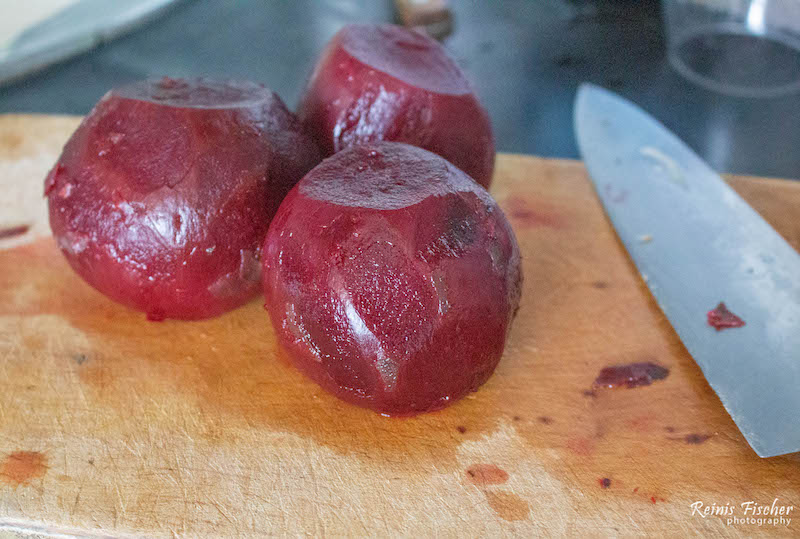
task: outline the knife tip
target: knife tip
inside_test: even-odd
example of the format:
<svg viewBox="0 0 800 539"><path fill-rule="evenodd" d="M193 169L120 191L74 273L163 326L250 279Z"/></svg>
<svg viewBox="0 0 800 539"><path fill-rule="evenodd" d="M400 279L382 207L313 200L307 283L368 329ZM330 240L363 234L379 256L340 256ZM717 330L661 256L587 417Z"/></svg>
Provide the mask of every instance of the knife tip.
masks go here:
<svg viewBox="0 0 800 539"><path fill-rule="evenodd" d="M603 88L593 83L587 82L582 82L578 85L577 96L580 96L588 92L597 91L603 91Z"/></svg>
<svg viewBox="0 0 800 539"><path fill-rule="evenodd" d="M575 103L577 107L578 103L587 99L593 94L609 95L607 96L614 95L610 91L596 84L588 82L581 82L578 87L576 94Z"/></svg>

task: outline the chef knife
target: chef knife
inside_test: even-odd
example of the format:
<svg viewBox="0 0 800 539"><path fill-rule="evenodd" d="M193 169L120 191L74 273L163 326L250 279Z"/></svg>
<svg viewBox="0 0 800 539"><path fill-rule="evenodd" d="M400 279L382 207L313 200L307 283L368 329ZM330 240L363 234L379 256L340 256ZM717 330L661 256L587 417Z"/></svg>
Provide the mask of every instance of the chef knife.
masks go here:
<svg viewBox="0 0 800 539"><path fill-rule="evenodd" d="M800 256L779 234L683 142L639 107L598 86L583 84L576 95L574 119L578 145L598 195L619 236L657 302L744 436L759 456L766 457L800 451ZM708 324L706 313L722 302L747 325L719 331Z"/></svg>

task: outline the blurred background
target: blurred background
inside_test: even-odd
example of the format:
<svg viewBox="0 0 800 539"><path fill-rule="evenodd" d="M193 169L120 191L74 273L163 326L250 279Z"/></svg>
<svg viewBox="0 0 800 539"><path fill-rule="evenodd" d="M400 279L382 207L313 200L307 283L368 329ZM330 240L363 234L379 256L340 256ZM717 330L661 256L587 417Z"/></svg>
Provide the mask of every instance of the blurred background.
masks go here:
<svg viewBox="0 0 800 539"><path fill-rule="evenodd" d="M577 85L584 80L604 86L636 102L674 131L719 171L800 179L800 92L767 97L736 97L708 89L683 77L669 64L663 7L657 0L449 0L446 4L452 18L452 31L442 40L446 48L467 72L492 119L499 151L567 158L578 158L572 127L572 103ZM115 16L115 22L92 26L97 14L107 14L116 2L129 3L133 0L26 0L25 7L15 0L0 0L0 113L48 113L85 114L109 88L146 77L203 75L256 80L278 92L290 106L295 106L320 50L341 25L356 21L398 22L404 14L392 0L135 0L135 9ZM24 67L33 56L20 53L50 39L55 46L39 48L37 69ZM81 39L59 40L52 38L84 26ZM800 63L784 67L800 70Z"/></svg>

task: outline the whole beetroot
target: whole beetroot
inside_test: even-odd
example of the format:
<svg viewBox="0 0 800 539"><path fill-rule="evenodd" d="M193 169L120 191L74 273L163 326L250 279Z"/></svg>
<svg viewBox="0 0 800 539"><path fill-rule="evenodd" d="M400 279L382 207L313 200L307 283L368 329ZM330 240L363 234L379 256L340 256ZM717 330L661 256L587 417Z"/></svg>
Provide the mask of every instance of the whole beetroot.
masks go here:
<svg viewBox="0 0 800 539"><path fill-rule="evenodd" d="M288 190L319 161L318 149L275 93L253 82L164 79L144 81L113 90L103 97L71 137L45 183L52 231L68 263L92 286L118 302L147 313L151 319L196 319L214 316L246 302L257 293L260 280L260 248L271 219Z"/></svg>
<svg viewBox="0 0 800 539"><path fill-rule="evenodd" d="M303 178L285 199L268 232L263 251L265 298L274 328L295 365L324 388L344 400L389 415L406 415L439 409L473 391L489 378L501 357L509 327L519 302L521 278L519 248L506 218L488 192L447 161L427 151L404 144L386 142L352 147L328 158Z"/></svg>
<svg viewBox="0 0 800 539"><path fill-rule="evenodd" d="M344 27L328 44L313 73L300 105L299 116L304 124L315 137L326 156L354 145L384 140L404 142L432 151L453 163L486 188L491 183L495 154L494 141L488 114L480 103L464 74L439 43L423 34L394 25L353 24Z"/></svg>

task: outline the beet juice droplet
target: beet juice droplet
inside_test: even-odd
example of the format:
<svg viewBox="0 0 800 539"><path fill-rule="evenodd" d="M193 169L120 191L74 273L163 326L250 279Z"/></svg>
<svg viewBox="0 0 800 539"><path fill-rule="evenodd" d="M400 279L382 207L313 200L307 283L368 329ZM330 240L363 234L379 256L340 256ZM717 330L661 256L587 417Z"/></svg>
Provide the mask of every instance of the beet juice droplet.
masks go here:
<svg viewBox="0 0 800 539"><path fill-rule="evenodd" d="M4 228L0 228L0 239L4 239L24 235L30 229L30 225L19 225L17 226L8 227Z"/></svg>
<svg viewBox="0 0 800 539"><path fill-rule="evenodd" d="M708 324L713 327L718 331L725 329L742 327L746 325L745 321L728 309L724 302L720 302L716 308L708 312L707 315Z"/></svg>
<svg viewBox="0 0 800 539"><path fill-rule="evenodd" d="M642 362L623 365L611 366L602 369L599 374L594 383L595 387L615 388L622 387L633 388L650 385L655 381L665 379L669 374L669 369L650 362Z"/></svg>

